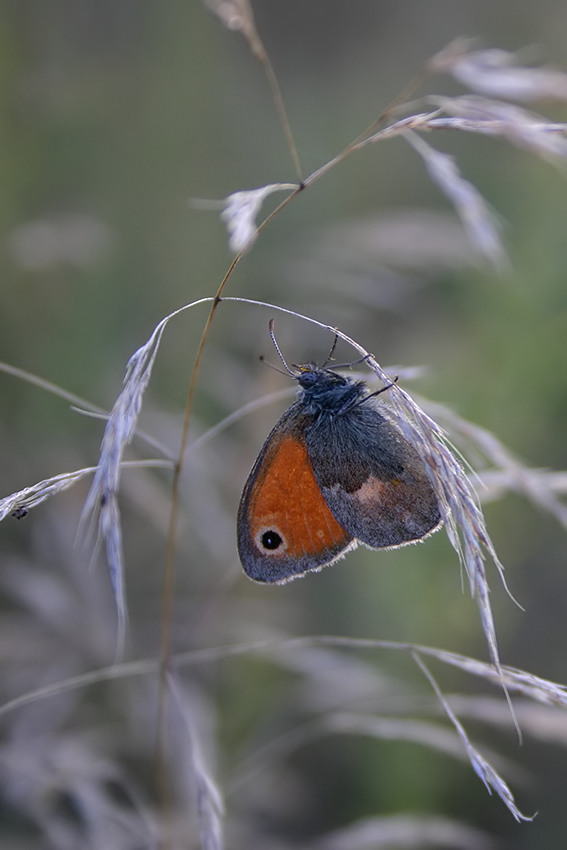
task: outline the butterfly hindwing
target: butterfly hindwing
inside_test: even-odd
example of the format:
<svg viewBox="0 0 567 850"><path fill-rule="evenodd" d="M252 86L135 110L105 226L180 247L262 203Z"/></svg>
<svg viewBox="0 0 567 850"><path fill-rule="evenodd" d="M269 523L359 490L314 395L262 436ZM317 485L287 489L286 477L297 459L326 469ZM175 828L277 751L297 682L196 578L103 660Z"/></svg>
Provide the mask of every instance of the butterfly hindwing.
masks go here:
<svg viewBox="0 0 567 850"><path fill-rule="evenodd" d="M372 548L394 547L420 539L438 527L440 520L438 503L428 478L422 459L396 428L378 412L372 402L367 402L336 417L320 417L307 432L306 440L309 454L318 484L328 506L336 519L351 535Z"/></svg>

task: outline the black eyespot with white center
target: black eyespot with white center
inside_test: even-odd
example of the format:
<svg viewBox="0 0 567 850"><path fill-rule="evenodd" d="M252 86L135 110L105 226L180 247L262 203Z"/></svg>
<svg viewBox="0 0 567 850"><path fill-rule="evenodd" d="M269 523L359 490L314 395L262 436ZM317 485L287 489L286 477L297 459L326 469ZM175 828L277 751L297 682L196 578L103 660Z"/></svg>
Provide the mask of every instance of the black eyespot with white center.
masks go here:
<svg viewBox="0 0 567 850"><path fill-rule="evenodd" d="M267 554L280 554L288 548L284 537L277 527L271 526L265 526L258 531L255 537L255 542L258 549Z"/></svg>
<svg viewBox="0 0 567 850"><path fill-rule="evenodd" d="M283 541L279 534L273 530L268 530L263 533L261 537L262 546L266 549L271 551L276 550L282 545Z"/></svg>

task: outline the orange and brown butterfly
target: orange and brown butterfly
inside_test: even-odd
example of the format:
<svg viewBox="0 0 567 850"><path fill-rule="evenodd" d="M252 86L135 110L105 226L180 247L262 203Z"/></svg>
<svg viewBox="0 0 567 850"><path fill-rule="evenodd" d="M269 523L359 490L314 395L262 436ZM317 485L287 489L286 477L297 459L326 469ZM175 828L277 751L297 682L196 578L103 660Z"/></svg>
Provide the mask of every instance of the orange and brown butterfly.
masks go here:
<svg viewBox="0 0 567 850"><path fill-rule="evenodd" d="M388 387L371 394L365 382L344 376L326 366L302 365L290 369L281 353L274 336L272 320L269 327L272 340L286 370L299 384L298 398L276 424L263 446L244 487L238 514L238 548L241 561L248 576L257 582L282 583L332 563L360 542L371 548L393 548L420 540L436 530L441 524L438 502L428 477L423 460L399 431L380 411L376 396Z"/></svg>

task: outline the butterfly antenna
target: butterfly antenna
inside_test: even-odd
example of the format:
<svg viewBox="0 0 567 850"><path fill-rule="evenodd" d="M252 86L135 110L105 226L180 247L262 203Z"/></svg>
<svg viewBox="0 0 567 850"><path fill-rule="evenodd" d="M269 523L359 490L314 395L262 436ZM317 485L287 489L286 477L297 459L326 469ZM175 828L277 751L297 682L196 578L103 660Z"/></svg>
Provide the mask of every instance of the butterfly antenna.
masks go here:
<svg viewBox="0 0 567 850"><path fill-rule="evenodd" d="M288 365L280 349L275 337L274 328L275 323L274 319L270 319L269 324L269 331L273 344L282 363L287 373L292 376L296 378L296 375L292 369Z"/></svg>
<svg viewBox="0 0 567 850"><path fill-rule="evenodd" d="M261 363L262 363L280 374L287 376L288 372L280 368L269 361L263 356L265 355L260 355L259 359Z"/></svg>

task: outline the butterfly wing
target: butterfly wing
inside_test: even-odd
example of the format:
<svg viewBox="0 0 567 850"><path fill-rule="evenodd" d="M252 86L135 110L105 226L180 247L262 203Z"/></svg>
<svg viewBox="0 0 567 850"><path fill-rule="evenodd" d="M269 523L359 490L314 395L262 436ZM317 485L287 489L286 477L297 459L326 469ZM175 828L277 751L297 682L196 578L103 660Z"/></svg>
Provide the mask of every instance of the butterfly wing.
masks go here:
<svg viewBox="0 0 567 850"><path fill-rule="evenodd" d="M312 420L303 413L301 404L297 403L287 411L268 437L250 474L243 491L238 514L238 546L240 558L247 574L255 581L282 583L309 571L319 569L335 560L356 544L353 538L333 515L319 488L308 453L305 432Z"/></svg>
<svg viewBox="0 0 567 850"><path fill-rule="evenodd" d="M425 537L439 526L441 521L438 503L427 475L423 461L403 436L376 408L370 401L336 416L320 417L307 432L308 451L319 486L327 504L338 523L354 537L372 548L396 547Z"/></svg>

